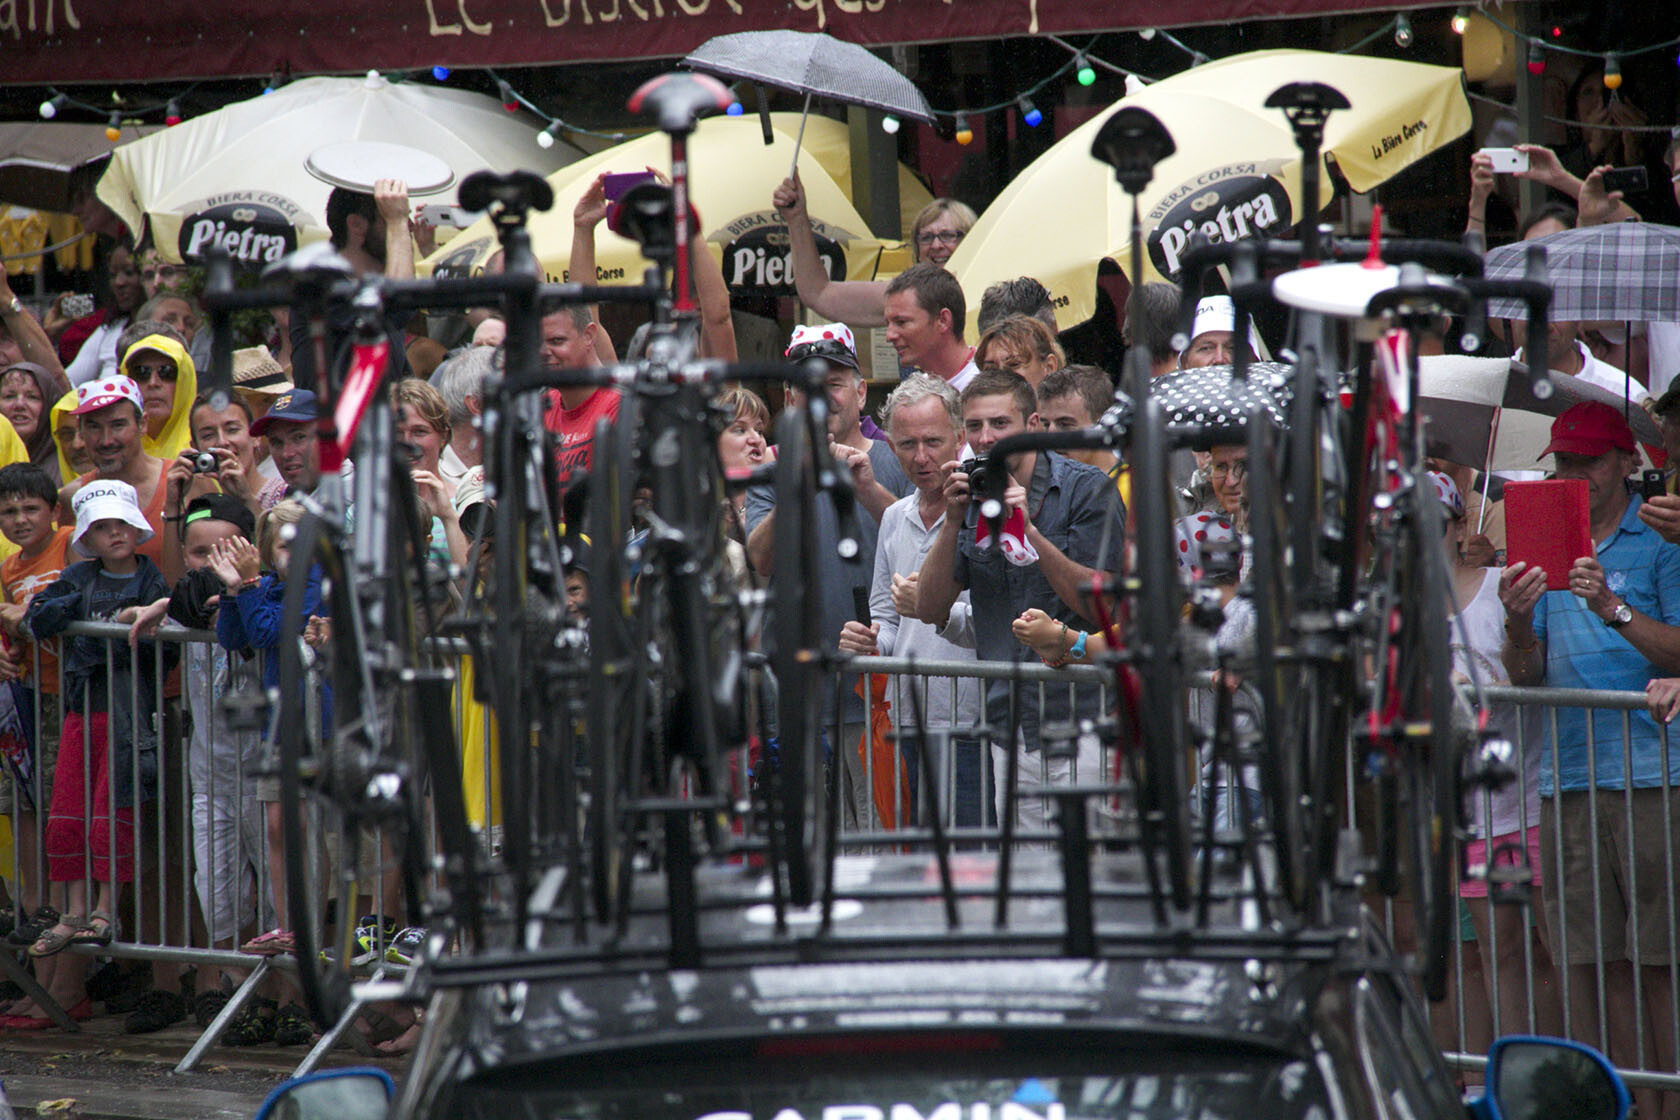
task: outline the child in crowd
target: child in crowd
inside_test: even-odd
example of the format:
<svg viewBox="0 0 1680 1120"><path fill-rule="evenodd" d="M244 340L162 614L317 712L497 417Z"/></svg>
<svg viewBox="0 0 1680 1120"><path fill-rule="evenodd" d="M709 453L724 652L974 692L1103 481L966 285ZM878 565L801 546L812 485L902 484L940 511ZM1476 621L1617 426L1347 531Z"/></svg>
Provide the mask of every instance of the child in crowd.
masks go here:
<svg viewBox="0 0 1680 1120"><path fill-rule="evenodd" d="M258 920L257 930L273 925L273 906L261 883L266 867L263 815L256 797L259 735L233 729L216 704L220 696L256 689L257 665L216 645L189 643L186 647L185 695L191 720L187 744L187 771L191 791L194 881L201 916L212 947L228 950L238 946L242 927ZM141 613L132 630L136 636L148 633L167 617L165 625L200 630L214 629L223 583L208 566L218 543L254 535L255 519L242 500L224 493L198 497L188 504L179 524L184 574L168 598L158 600ZM200 1026L208 1026L227 1000L218 968L201 965L191 1010ZM228 1031L222 1040L236 1044L272 1038L272 1015L251 1024L256 1030Z"/></svg>
<svg viewBox="0 0 1680 1120"><path fill-rule="evenodd" d="M62 650L64 719L49 818L45 836L50 881L68 884L65 910L57 924L42 933L28 951L36 958L51 957L73 944L106 945L114 938L115 886L135 878L136 805L156 797L158 765L157 713L149 709L157 690L157 659L149 649L131 652L122 645L79 635L67 639ZM72 502L77 524L70 545L88 559L65 568L58 579L36 594L26 610L21 630L37 642L54 637L75 621L132 622L140 607L169 592L157 566L135 550L153 536L131 485L118 480L96 480L79 489ZM85 1000L71 1012L92 1013ZM128 698L138 696L138 708L130 708Z"/></svg>
<svg viewBox="0 0 1680 1120"><path fill-rule="evenodd" d="M223 585L216 626L219 644L228 651L252 650L262 657L262 678L264 690L278 689L282 615L290 553L282 533L301 520L304 510L296 500L286 500L265 511L257 521L257 545L241 534L217 541L210 547L206 564ZM262 955L277 955L295 951L295 941L290 931L278 777L267 777L257 783L256 796L263 803L267 832L266 852L277 922L275 927L245 943L242 951ZM275 1021L274 1041L291 1045L309 1040L311 1029L301 1009L288 1005ZM311 570L305 591L304 614L306 618L322 615L319 568Z"/></svg>
<svg viewBox="0 0 1680 1120"><path fill-rule="evenodd" d="M39 839L50 801L61 728L58 642L30 643L20 628L31 597L60 577L72 530L53 526L58 484L47 472L24 462L0 468L0 531L19 550L0 564L0 629L5 635L0 664L0 688L9 688L26 734L21 758L4 766L5 778L0 780L0 813L11 815L17 847L17 877L10 916L9 944L27 948L61 916L46 894ZM37 979L51 990L59 959L48 959L37 966ZM41 1018L32 1001L20 1000L0 1011L22 1017Z"/></svg>

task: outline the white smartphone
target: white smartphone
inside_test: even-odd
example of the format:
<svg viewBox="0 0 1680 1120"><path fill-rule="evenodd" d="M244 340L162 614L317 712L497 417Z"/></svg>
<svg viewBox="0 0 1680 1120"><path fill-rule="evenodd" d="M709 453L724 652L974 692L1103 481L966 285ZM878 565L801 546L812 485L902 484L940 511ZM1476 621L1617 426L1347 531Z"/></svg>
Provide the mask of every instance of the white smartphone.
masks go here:
<svg viewBox="0 0 1680 1120"><path fill-rule="evenodd" d="M1497 174L1506 174L1527 171L1529 167L1529 154L1507 146L1506 148L1484 148L1477 154L1485 154L1491 158L1492 170Z"/></svg>
<svg viewBox="0 0 1680 1120"><path fill-rule="evenodd" d="M422 223L436 227L450 227L460 229L470 226L477 216L457 206L433 203L423 205L419 208L418 217Z"/></svg>

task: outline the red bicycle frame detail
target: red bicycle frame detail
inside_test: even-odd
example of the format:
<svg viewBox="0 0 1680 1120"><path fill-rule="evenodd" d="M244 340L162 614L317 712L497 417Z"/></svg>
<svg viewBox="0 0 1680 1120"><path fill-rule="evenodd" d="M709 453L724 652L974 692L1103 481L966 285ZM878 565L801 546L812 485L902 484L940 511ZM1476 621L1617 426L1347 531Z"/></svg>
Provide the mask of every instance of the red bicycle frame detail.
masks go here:
<svg viewBox="0 0 1680 1120"><path fill-rule="evenodd" d="M390 355L390 345L388 339L382 338L376 342L355 344L343 387L337 396L334 410L330 417L325 414L321 416L317 433L321 472L338 473L347 459L361 421L385 377Z"/></svg>

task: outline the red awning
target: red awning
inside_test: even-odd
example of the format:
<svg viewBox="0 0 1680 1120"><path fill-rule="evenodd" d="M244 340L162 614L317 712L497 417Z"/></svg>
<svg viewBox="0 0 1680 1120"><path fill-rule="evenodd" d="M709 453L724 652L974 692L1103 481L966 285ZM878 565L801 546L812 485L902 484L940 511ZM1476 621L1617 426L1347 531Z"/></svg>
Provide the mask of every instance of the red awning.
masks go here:
<svg viewBox="0 0 1680 1120"><path fill-rule="evenodd" d="M425 68L540 65L682 56L714 35L769 28L821 31L868 46L1141 28L1168 22L1175 26L1413 8L1400 0L1180 0L1167 7L1154 0L385 0L371 5L334 0L216 0L151 0L146 4L37 0L25 22L13 5L9 19L0 14L0 42L7 44L0 83L46 85L98 81L146 81L266 75L279 69L304 74Z"/></svg>

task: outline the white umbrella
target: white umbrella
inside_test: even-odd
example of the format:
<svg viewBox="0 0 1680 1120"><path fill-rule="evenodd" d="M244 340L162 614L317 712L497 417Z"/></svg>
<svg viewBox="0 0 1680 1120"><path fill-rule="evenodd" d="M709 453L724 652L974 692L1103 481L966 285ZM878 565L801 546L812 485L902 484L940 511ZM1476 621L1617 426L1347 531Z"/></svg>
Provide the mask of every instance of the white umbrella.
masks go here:
<svg viewBox="0 0 1680 1120"><path fill-rule="evenodd" d="M1656 446L1663 442L1654 421L1641 406L1582 379L1552 372L1554 393L1543 401L1532 394L1526 365L1513 360L1442 355L1419 358L1419 411L1424 419L1426 439L1434 454L1458 463L1481 466L1487 471L1541 469L1541 452L1549 442L1552 420L1577 403L1595 400L1623 411L1637 440Z"/></svg>
<svg viewBox="0 0 1680 1120"><path fill-rule="evenodd" d="M480 94L416 82L392 82L373 71L364 78L308 78L191 120L118 148L97 188L98 196L135 231L147 223L165 260L199 260L213 242L225 246L240 264L257 268L308 242L325 239L325 204L332 187L306 171L306 159L319 148L347 141L377 141L421 149L446 164L457 183L475 170L530 169L546 176L583 154L562 142L544 150L535 142L542 123L527 114L510 114L495 100Z"/></svg>

